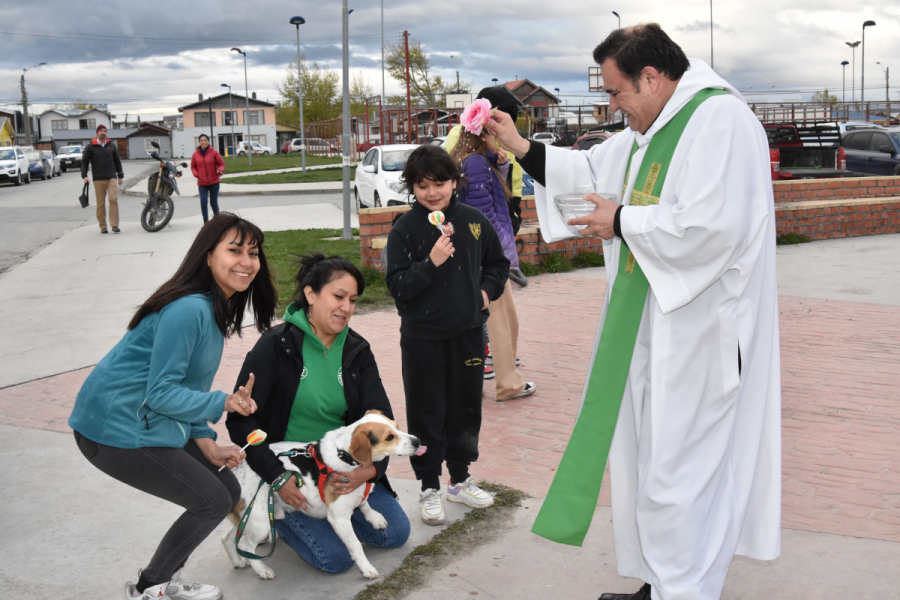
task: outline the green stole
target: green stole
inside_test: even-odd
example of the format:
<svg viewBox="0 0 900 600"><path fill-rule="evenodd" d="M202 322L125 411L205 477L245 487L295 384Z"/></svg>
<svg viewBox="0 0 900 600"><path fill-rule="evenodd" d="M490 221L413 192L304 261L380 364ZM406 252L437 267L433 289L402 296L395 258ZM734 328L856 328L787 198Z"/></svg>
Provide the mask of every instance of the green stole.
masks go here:
<svg viewBox="0 0 900 600"><path fill-rule="evenodd" d="M594 514L632 359L636 339L650 285L631 251L620 251L619 264L606 316L590 373L585 399L566 450L532 530L536 534L556 542L581 546ZM658 203L672 157L687 124L697 107L711 96L730 93L726 90L709 88L701 91L653 136L642 161L630 199L629 206L650 206Z"/></svg>

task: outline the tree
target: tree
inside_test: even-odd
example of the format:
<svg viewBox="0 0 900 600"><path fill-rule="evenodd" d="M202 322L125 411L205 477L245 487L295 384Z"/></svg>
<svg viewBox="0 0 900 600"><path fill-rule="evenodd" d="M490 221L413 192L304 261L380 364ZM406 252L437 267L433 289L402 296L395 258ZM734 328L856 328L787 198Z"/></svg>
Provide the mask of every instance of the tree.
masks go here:
<svg viewBox="0 0 900 600"><path fill-rule="evenodd" d="M51 107L52 109L67 110L79 109L84 110L89 110L94 108L93 104L83 100L77 99L72 100L62 104L56 104Z"/></svg>
<svg viewBox="0 0 900 600"><path fill-rule="evenodd" d="M350 110L352 116L365 112L365 103L366 99L373 96L373 91L370 84L366 81L361 71L356 73L351 80L350 85L350 98L351 106Z"/></svg>
<svg viewBox="0 0 900 600"><path fill-rule="evenodd" d="M456 89L455 82L446 82L439 76L431 74L432 64L420 41L409 39L410 98L412 103L424 103L432 107L444 106L446 94ZM385 50L385 65L391 77L400 83L405 89L406 83L406 55L404 42L388 44ZM402 97L402 103L405 103L405 97Z"/></svg>
<svg viewBox="0 0 900 600"><path fill-rule="evenodd" d="M339 91L339 75L326 67L321 67L315 61L310 69L304 57L300 57L303 88L304 123L308 124L314 122L332 119L340 116L342 103ZM298 98L297 64L295 60L288 65L285 79L275 84L282 99L281 106L276 109L276 120L299 127Z"/></svg>
<svg viewBox="0 0 900 600"><path fill-rule="evenodd" d="M822 92L815 92L812 96L811 100L816 103L831 104L836 104L839 100L836 95L829 94L827 88Z"/></svg>

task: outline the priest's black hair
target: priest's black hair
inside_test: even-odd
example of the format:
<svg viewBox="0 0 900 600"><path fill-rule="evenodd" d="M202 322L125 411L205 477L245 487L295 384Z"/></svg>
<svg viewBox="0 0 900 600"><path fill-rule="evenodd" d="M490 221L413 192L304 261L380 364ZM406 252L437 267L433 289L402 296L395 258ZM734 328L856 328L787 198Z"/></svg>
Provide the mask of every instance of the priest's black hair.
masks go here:
<svg viewBox="0 0 900 600"><path fill-rule="evenodd" d="M608 59L614 60L619 71L634 84L636 91L640 91L639 82L642 69L651 66L672 81L680 79L690 66L688 58L682 49L655 23L645 23L632 27L614 30L605 40L594 49L593 56L596 63L601 65Z"/></svg>

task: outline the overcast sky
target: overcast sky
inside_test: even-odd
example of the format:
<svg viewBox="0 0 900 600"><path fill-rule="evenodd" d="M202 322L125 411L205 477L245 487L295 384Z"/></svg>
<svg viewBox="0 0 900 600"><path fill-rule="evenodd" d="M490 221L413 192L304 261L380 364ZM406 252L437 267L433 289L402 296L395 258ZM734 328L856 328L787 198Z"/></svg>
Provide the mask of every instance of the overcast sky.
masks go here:
<svg viewBox="0 0 900 600"><path fill-rule="evenodd" d="M341 3L337 0L303 2L279 0L209 0L136 2L132 0L32 0L4 4L0 36L0 106L20 103L19 76L23 68L42 61L49 64L26 73L29 98L38 110L75 98L110 103L111 112L176 113L178 107L204 96L225 91L219 84L229 83L236 93L244 93L243 61L228 49L238 45L248 52L249 89L263 99L278 101L275 83L283 78L288 63L296 57L296 34L289 17L300 14L308 21L300 29L303 55L341 72ZM476 0L384 0L384 40L396 41L405 28L428 49L437 73L454 80L456 70L478 90L496 78L501 82L526 77L551 90L560 87L562 98L572 104L597 99L588 93L587 74L592 49L618 24L613 9L622 16L622 26L657 21L690 56L710 61L710 3L696 0L567 1L509 0L493 3ZM811 92L825 88L842 96L842 61L854 59L845 43L860 40L863 20L874 20L878 25L866 29L866 97L884 100L885 75L876 61L894 69L890 98L900 100L900 4L896 1L798 0L713 1L715 69L741 91ZM376 93L381 93L381 4L374 0L350 0L351 72L362 72ZM387 77L387 95L401 93L401 85ZM858 99L862 52L856 50L856 82ZM851 98L851 67L846 67L847 99Z"/></svg>

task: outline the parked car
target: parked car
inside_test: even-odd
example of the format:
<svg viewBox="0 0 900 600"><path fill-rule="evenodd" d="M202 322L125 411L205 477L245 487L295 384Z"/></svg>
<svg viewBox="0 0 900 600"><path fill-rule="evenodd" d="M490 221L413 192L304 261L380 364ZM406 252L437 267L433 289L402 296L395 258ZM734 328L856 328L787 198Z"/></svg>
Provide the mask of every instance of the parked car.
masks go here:
<svg viewBox="0 0 900 600"><path fill-rule="evenodd" d="M11 182L18 187L23 183L31 183L31 177L29 167L29 162L23 150L17 146L0 148L0 182Z"/></svg>
<svg viewBox="0 0 900 600"><path fill-rule="evenodd" d="M57 176L61 176L62 173L60 159L53 151L47 150L43 150L41 153L45 163L49 163L50 169L50 177Z"/></svg>
<svg viewBox="0 0 900 600"><path fill-rule="evenodd" d="M874 123L863 121L849 121L843 122L837 124L840 130L842 136L845 135L851 131L862 129L884 129L882 126Z"/></svg>
<svg viewBox="0 0 900 600"><path fill-rule="evenodd" d="M900 175L900 131L891 131L880 129L863 129L851 131L843 138L843 149L846 153L848 170L867 175Z"/></svg>
<svg viewBox="0 0 900 600"><path fill-rule="evenodd" d="M83 154L83 146L64 146L59 149L59 155L62 172L66 172L69 169L73 169L80 168Z"/></svg>
<svg viewBox="0 0 900 600"><path fill-rule="evenodd" d="M49 179L52 175L52 165L42 156L42 151L37 150L25 151L25 155L29 162L30 179Z"/></svg>
<svg viewBox="0 0 900 600"><path fill-rule="evenodd" d="M792 123L764 124L770 148L770 160L773 181L795 179L830 178L852 176L852 172L848 170L844 149L840 145L840 131L834 123L818 123L803 125Z"/></svg>
<svg viewBox="0 0 900 600"><path fill-rule="evenodd" d="M522 184L522 196L529 196L534 195L534 180L532 176L524 172L523 171Z"/></svg>
<svg viewBox="0 0 900 600"><path fill-rule="evenodd" d="M272 148L268 147L262 146L257 142L251 142L252 146L252 153L257 154L268 155L273 153ZM242 141L238 144L237 148L237 152L238 156L246 156L248 151L247 143Z"/></svg>
<svg viewBox="0 0 900 600"><path fill-rule="evenodd" d="M282 153L297 153L301 152L301 148L303 144L302 138L294 138L282 145ZM309 139L307 139L307 153L309 150Z"/></svg>
<svg viewBox="0 0 900 600"><path fill-rule="evenodd" d="M381 139L371 138L370 137L369 141L360 143L358 146L358 151L363 153L367 152L374 147L381 145Z"/></svg>
<svg viewBox="0 0 900 600"><path fill-rule="evenodd" d="M582 136L577 139L572 147L572 150L587 150L604 142L611 137L611 134L604 132L593 132Z"/></svg>
<svg viewBox="0 0 900 600"><path fill-rule="evenodd" d="M548 132L540 132L542 133L537 133L532 136L531 141L535 141L549 145L551 145L557 142L559 138L556 134Z"/></svg>
<svg viewBox="0 0 900 600"><path fill-rule="evenodd" d="M419 145L411 144L394 144L372 148L366 154L362 162L357 166L354 185L354 192L357 208L389 206L410 204L415 199L408 194L406 188L400 181L402 171L410 154Z"/></svg>

